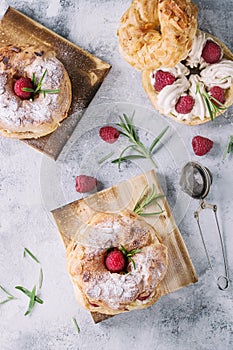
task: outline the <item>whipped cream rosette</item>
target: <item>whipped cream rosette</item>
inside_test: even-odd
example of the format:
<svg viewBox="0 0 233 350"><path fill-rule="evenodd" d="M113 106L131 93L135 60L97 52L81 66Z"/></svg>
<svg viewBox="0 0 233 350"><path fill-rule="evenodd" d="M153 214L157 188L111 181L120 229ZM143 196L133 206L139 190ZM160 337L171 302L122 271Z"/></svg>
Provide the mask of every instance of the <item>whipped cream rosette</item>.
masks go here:
<svg viewBox="0 0 233 350"><path fill-rule="evenodd" d="M223 113L233 102L233 56L229 49L215 37L202 31L198 30L195 37L191 48L186 59L171 68L165 68L161 67L155 70L145 70L142 77L143 85L152 103L159 112L176 120L189 125L194 125L201 124L213 119Z"/></svg>

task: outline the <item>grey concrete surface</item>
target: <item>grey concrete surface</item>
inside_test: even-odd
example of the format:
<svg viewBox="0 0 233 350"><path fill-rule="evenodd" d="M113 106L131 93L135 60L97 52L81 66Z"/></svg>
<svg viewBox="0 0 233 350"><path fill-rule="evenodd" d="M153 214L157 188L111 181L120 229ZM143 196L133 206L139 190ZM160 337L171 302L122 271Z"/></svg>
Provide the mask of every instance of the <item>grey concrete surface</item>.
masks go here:
<svg viewBox="0 0 233 350"><path fill-rule="evenodd" d="M185 214L179 222L180 229L199 277L199 282L162 298L152 307L146 310L124 314L108 320L98 325L94 325L89 313L79 307L75 301L71 283L65 269L65 252L49 212L52 207L79 197L66 182L69 174L74 177L75 161L82 162L89 150L87 140L92 140L93 134L87 133L79 148L69 146L64 161L55 165L31 148L16 140L0 138L0 284L13 293L17 299L0 306L0 350L98 350L102 349L121 350L127 349L148 350L233 350L233 287L231 283L227 291L221 291L217 288L206 259L204 250L193 217L193 212L198 204L196 201L188 202ZM19 10L78 45L106 61L112 65L112 69L92 103L91 108L98 109L104 114L104 104L110 103L113 111L117 102L132 104L132 109L137 105L153 111L141 85L141 74L129 66L120 56L118 52L116 32L118 21L121 15L130 4L129 0L48 0L9 0L8 4ZM189 127L169 121L174 131L183 141L187 158L200 161L212 171L214 179L208 200L218 204L220 224L224 237L231 280L233 272L233 237L232 233L233 221L232 209L233 203L233 155L224 161L222 157L228 136L233 133L232 107L223 116L211 123L196 127ZM198 0L199 14L199 27L215 35L233 51L233 0ZM28 304L28 298L13 288L18 284L31 288L37 282L39 274L39 266L28 257L23 259L23 247L27 247L40 259L44 274L44 279L41 295L44 305L37 305L29 317L23 316ZM206 240L211 253L211 260L219 273L223 272L219 243L211 217L207 215L202 217L205 228ZM168 200L172 207L176 200L178 191L177 176L180 170L176 162L177 156L173 150L174 165L165 157L161 160L166 177L167 194ZM214 142L214 149L201 160L194 156L191 146L192 137L198 134L211 138ZM117 181L134 175L139 171L129 164L119 175L110 168L102 172L103 186L106 187ZM82 331L78 335L72 321L75 316ZM7 3L1 0L0 10L2 14ZM57 191L58 186L62 186L63 195L62 200ZM146 128L150 127L142 119L140 127ZM76 153L76 158L69 158L73 149ZM83 122L89 123L88 114L84 116ZM4 293L0 292L1 301L4 297Z"/></svg>

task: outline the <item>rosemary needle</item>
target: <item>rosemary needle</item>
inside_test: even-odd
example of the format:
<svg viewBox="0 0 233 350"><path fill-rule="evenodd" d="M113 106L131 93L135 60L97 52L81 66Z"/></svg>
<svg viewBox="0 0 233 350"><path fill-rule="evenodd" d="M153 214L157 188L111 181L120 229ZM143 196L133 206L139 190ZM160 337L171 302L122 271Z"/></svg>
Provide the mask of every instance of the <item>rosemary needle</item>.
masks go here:
<svg viewBox="0 0 233 350"><path fill-rule="evenodd" d="M23 256L26 257L26 253L27 254L35 261L40 264L40 262L35 256L29 249L24 247L24 252Z"/></svg>
<svg viewBox="0 0 233 350"><path fill-rule="evenodd" d="M36 288L36 287L35 285L31 293L29 305L27 310L24 315L26 316L30 314L31 313L33 308L35 304Z"/></svg>
<svg viewBox="0 0 233 350"><path fill-rule="evenodd" d="M42 268L40 268L39 283L39 289L43 288L42 287L43 281L43 272Z"/></svg>
<svg viewBox="0 0 233 350"><path fill-rule="evenodd" d="M42 84L44 79L47 72L47 68L43 73L37 85L37 80L34 72L31 80L33 85L33 88L28 88L26 87L22 88L22 91L29 92L33 93L32 94L32 100L34 99L34 95L41 93L45 96L47 94L56 94L60 92L60 90L58 89L42 89Z"/></svg>
<svg viewBox="0 0 233 350"><path fill-rule="evenodd" d="M16 298L8 297L8 298L0 302L0 305L6 304L8 302Z"/></svg>
<svg viewBox="0 0 233 350"><path fill-rule="evenodd" d="M209 113L211 120L213 121L214 119L220 111L228 109L223 104L211 95L204 89L205 90L201 91L200 86L200 85L197 81L196 86L196 94L199 93L203 98Z"/></svg>
<svg viewBox="0 0 233 350"><path fill-rule="evenodd" d="M131 261L133 265L134 269L136 269L136 265L134 259L131 257L134 255L142 251L140 250L142 249L134 249L128 252L127 251L126 249L122 244L120 250L123 254L123 255Z"/></svg>
<svg viewBox="0 0 233 350"><path fill-rule="evenodd" d="M233 136L231 135L230 134L229 138L225 151L223 157L223 161L224 159L225 161L227 154L233 153Z"/></svg>
<svg viewBox="0 0 233 350"><path fill-rule="evenodd" d="M80 328L75 317L72 318L72 319L78 334L80 333Z"/></svg>
<svg viewBox="0 0 233 350"><path fill-rule="evenodd" d="M7 295L7 299L4 300L0 302L0 305L2 305L14 299L16 299L15 297L4 288L0 285L0 289Z"/></svg>
<svg viewBox="0 0 233 350"><path fill-rule="evenodd" d="M111 152L105 156L101 158L98 162L99 166L100 165L106 161L108 159L115 153L113 151Z"/></svg>
<svg viewBox="0 0 233 350"><path fill-rule="evenodd" d="M30 298L31 298L31 292L29 290L22 286L16 286L15 289L19 290L24 293L24 294ZM36 295L35 296L35 302L40 303L38 304L42 304L44 303L43 300Z"/></svg>

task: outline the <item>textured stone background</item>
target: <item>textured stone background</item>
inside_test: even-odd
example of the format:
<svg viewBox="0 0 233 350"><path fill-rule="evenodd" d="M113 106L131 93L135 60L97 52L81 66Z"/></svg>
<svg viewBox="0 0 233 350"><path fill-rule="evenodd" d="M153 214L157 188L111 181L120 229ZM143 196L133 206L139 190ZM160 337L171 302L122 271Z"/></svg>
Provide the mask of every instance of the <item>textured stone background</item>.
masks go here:
<svg viewBox="0 0 233 350"><path fill-rule="evenodd" d="M89 314L78 307L74 299L72 287L65 269L65 257L64 250L56 229L47 211L49 205L43 200L50 197L50 187L45 189L41 171L47 162L42 155L17 140L0 139L0 283L16 295L18 299L0 307L0 350L47 350L138 349L169 350L204 349L231 350L233 346L233 297L232 286L225 292L219 291L208 267L203 248L192 214L197 205L195 201L191 203L183 220L179 226L189 251L199 277L199 282L161 299L152 307L144 311L129 313L116 317L98 325L94 325ZM118 20L131 1L121 0L48 0L11 0L9 4L111 64L112 69L91 105L109 102L129 102L151 108L150 104L141 86L141 75L124 62L118 53L116 31ZM191 128L173 123L171 124L183 138L187 151L192 159L197 160L191 150L190 139L198 133L215 140L214 150L201 160L203 164L209 167L215 177L208 200L218 204L221 227L224 233L231 279L233 271L232 198L233 182L232 177L233 157L223 162L222 156L228 135L233 134L232 119L232 107L224 116L207 125ZM217 36L233 50L233 1L204 0L195 2L199 5L199 27ZM22 255L24 246L28 247L40 258L44 272L44 284L41 296L45 302L43 306L37 306L30 317L22 316L28 304L26 297L14 291L14 286L20 284L32 288L37 278L39 267L28 258L23 260ZM209 215L202 220L206 227L206 236L208 245L211 251L212 260L218 271L222 273L218 241ZM175 173L170 175L168 183L168 201L173 204L177 189L172 185L177 181ZM82 332L78 336L71 320L74 315L77 319ZM1 0L0 11L4 11L5 1ZM169 165L164 158L164 168L169 170ZM48 184L53 175L48 169Z"/></svg>

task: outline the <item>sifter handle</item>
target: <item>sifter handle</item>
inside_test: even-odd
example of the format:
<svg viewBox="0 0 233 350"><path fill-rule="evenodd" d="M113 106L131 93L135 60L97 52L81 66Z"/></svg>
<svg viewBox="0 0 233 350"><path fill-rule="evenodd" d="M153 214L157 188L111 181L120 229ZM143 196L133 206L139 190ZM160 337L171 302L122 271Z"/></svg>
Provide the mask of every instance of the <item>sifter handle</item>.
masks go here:
<svg viewBox="0 0 233 350"><path fill-rule="evenodd" d="M213 205L208 203L204 200L203 199L200 201L200 205L199 207L194 213L194 218L196 219L198 226L200 234L205 251L208 262L213 274L216 281L217 285L220 290L225 290L228 288L229 284L229 276L228 272L226 256L225 249L221 232L217 215L217 205ZM200 223L199 217L199 213L205 209L212 209L214 213L216 223L219 235L220 240L223 259L225 272L225 275L221 275L217 277L210 259L208 251L206 246L202 229Z"/></svg>

